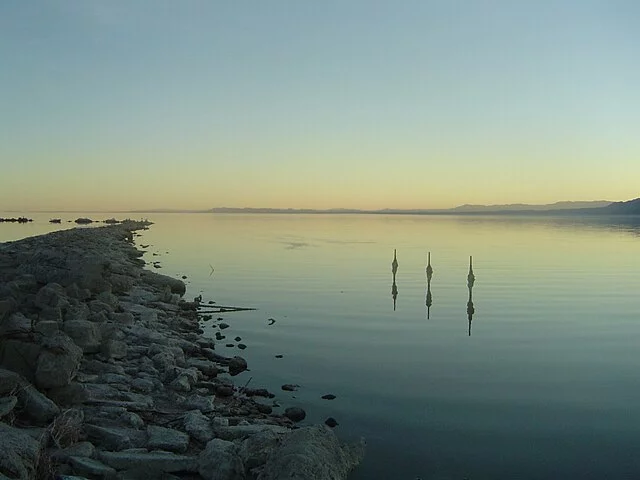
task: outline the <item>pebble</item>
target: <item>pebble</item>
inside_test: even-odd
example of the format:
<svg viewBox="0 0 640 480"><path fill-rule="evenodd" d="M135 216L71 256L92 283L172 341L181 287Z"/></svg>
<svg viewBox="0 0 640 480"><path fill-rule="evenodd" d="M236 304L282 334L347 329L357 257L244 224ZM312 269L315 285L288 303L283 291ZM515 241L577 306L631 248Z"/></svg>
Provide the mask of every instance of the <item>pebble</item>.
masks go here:
<svg viewBox="0 0 640 480"><path fill-rule="evenodd" d="M324 395L320 398L327 400L332 400L336 398L336 396L332 394L328 394Z"/></svg>
<svg viewBox="0 0 640 480"><path fill-rule="evenodd" d="M244 344L240 343L236 346L240 349L243 350L247 348L248 347Z"/></svg>
<svg viewBox="0 0 640 480"><path fill-rule="evenodd" d="M293 384L285 384L281 386L281 389L284 391L297 391L300 386L301 385Z"/></svg>

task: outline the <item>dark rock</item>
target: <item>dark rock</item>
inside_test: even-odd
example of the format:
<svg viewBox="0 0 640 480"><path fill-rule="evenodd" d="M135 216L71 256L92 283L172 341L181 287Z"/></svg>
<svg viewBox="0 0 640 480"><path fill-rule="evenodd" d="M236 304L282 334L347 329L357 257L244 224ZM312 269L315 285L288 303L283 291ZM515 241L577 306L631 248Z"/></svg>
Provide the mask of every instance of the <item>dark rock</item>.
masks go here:
<svg viewBox="0 0 640 480"><path fill-rule="evenodd" d="M232 442L219 439L213 439L207 443L206 449L201 452L198 461L198 473L206 480L240 480L245 478L244 466L238 452L238 446Z"/></svg>
<svg viewBox="0 0 640 480"><path fill-rule="evenodd" d="M271 414L273 410L273 408L271 406L260 403L256 403L256 409L257 409L259 413L266 414Z"/></svg>
<svg viewBox="0 0 640 480"><path fill-rule="evenodd" d="M233 395L234 391L233 387L232 387L225 385L218 385L216 389L216 395L222 397L229 397Z"/></svg>
<svg viewBox="0 0 640 480"><path fill-rule="evenodd" d="M15 407L17 403L17 397L12 395L0 398L0 418L1 418L9 414Z"/></svg>
<svg viewBox="0 0 640 480"><path fill-rule="evenodd" d="M153 450L155 449L169 451L177 453L183 453L187 450L189 442L189 436L186 434L177 430L157 426L149 425L147 428L148 438L149 438L147 446L148 448Z"/></svg>
<svg viewBox="0 0 640 480"><path fill-rule="evenodd" d="M336 398L336 396L332 394L328 394L324 395L320 398L327 400L332 400Z"/></svg>
<svg viewBox="0 0 640 480"><path fill-rule="evenodd" d="M275 355L275 358L283 358L283 355L282 354L279 354Z"/></svg>
<svg viewBox="0 0 640 480"><path fill-rule="evenodd" d="M35 473L35 463L38 450L38 442L24 431L7 425L0 422L0 472L6 474L8 478L17 478L26 480L36 478Z"/></svg>
<svg viewBox="0 0 640 480"><path fill-rule="evenodd" d="M339 425L337 421L332 417L330 417L326 419L324 423L331 428L333 428L338 425Z"/></svg>
<svg viewBox="0 0 640 480"><path fill-rule="evenodd" d="M240 343L236 346L240 349L243 350L247 348L246 344Z"/></svg>
<svg viewBox="0 0 640 480"><path fill-rule="evenodd" d="M300 386L301 385L293 384L285 384L281 386L281 389L285 391L297 391Z"/></svg>
<svg viewBox="0 0 640 480"><path fill-rule="evenodd" d="M197 459L189 456L182 455L178 455L168 452L100 452L99 457L102 462L118 470L128 470L138 468L143 465L146 472L177 472L197 472L198 468L198 463Z"/></svg>
<svg viewBox="0 0 640 480"><path fill-rule="evenodd" d="M211 424L210 419L199 411L195 410L187 413L184 418L184 427L189 436L203 443L205 443L214 438L214 433Z"/></svg>
<svg viewBox="0 0 640 480"><path fill-rule="evenodd" d="M242 340L241 337L237 336L234 340L237 342L241 341Z"/></svg>
<svg viewBox="0 0 640 480"><path fill-rule="evenodd" d="M229 360L228 366L230 375L234 376L239 374L247 369L247 363L245 359L239 356L235 356Z"/></svg>
<svg viewBox="0 0 640 480"><path fill-rule="evenodd" d="M75 376L82 358L82 350L77 346L73 342L66 334L59 332L55 335L44 339L42 345L42 350L38 358L35 376L36 385L40 388L49 388L67 385Z"/></svg>
<svg viewBox="0 0 640 480"><path fill-rule="evenodd" d="M299 422L303 420L306 416L306 412L301 408L297 407L290 407L285 410L284 415L286 417L295 422Z"/></svg>
<svg viewBox="0 0 640 480"><path fill-rule="evenodd" d="M225 329L230 327L230 325L226 323L222 322L218 325L221 330Z"/></svg>

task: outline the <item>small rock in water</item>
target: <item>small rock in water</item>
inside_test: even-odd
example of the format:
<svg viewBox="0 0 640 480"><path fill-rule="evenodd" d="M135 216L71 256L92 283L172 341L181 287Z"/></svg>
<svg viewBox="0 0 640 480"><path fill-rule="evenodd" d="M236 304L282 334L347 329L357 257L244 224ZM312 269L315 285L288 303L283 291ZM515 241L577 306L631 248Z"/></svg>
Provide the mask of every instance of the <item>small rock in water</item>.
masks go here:
<svg viewBox="0 0 640 480"><path fill-rule="evenodd" d="M283 358L283 355L282 354L279 354L275 355L275 358Z"/></svg>
<svg viewBox="0 0 640 480"><path fill-rule="evenodd" d="M181 279L182 278L183 279L187 279L187 276L186 275L182 275Z"/></svg>
<svg viewBox="0 0 640 480"><path fill-rule="evenodd" d="M303 421L306 416L306 413L302 408L296 407L290 407L285 410L284 415L286 417L295 422Z"/></svg>
<svg viewBox="0 0 640 480"><path fill-rule="evenodd" d="M259 412L263 414L271 414L273 409L271 406L259 403L256 403L256 407Z"/></svg>
<svg viewBox="0 0 640 480"><path fill-rule="evenodd" d="M240 349L243 350L247 348L248 347L244 344L240 343L236 346Z"/></svg>
<svg viewBox="0 0 640 480"><path fill-rule="evenodd" d="M320 398L327 400L332 400L336 398L336 396L332 394L328 394L324 395Z"/></svg>
<svg viewBox="0 0 640 480"><path fill-rule="evenodd" d="M236 345L232 343L228 343L224 346L229 347L233 347Z"/></svg>
<svg viewBox="0 0 640 480"><path fill-rule="evenodd" d="M269 322L268 325L273 325L276 321L275 319L271 318L269 318L268 321Z"/></svg>
<svg viewBox="0 0 640 480"><path fill-rule="evenodd" d="M216 302L211 300L207 302L208 304L212 305L216 303Z"/></svg>
<svg viewBox="0 0 640 480"><path fill-rule="evenodd" d="M162 268L160 264L155 264L154 262L153 267L157 269Z"/></svg>
<svg viewBox="0 0 640 480"><path fill-rule="evenodd" d="M338 425L339 425L337 421L332 417L330 417L326 419L324 423L331 428L333 428Z"/></svg>
<svg viewBox="0 0 640 480"><path fill-rule="evenodd" d="M223 322L219 324L219 328L222 329L230 328L228 327L230 326L226 323Z"/></svg>
<svg viewBox="0 0 640 480"><path fill-rule="evenodd" d="M217 320L220 321L224 319L223 317L218 317Z"/></svg>
<svg viewBox="0 0 640 480"><path fill-rule="evenodd" d="M285 391L297 391L300 386L301 385L293 384L285 384L281 386L281 389Z"/></svg>
<svg viewBox="0 0 640 480"><path fill-rule="evenodd" d="M235 341L239 342L240 341L242 340L241 337L237 336L236 338L235 336Z"/></svg>

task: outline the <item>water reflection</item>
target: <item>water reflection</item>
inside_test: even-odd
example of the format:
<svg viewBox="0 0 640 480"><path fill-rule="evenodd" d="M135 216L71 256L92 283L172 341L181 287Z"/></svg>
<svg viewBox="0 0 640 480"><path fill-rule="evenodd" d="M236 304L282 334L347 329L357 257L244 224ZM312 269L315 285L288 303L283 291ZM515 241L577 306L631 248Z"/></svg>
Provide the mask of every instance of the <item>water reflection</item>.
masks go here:
<svg viewBox="0 0 640 480"><path fill-rule="evenodd" d="M398 268L397 253L395 248L394 250L394 257L392 263L392 287L391 291L393 302L393 310L396 311L396 304L398 293L398 289L396 283L396 275Z"/></svg>
<svg viewBox="0 0 640 480"><path fill-rule="evenodd" d="M474 308L472 292L475 281L475 275L473 271L472 262L472 257L470 256L469 266L469 270L467 278L468 294L467 310L468 324L468 335L471 336L471 328L474 312L475 314L475 308Z"/></svg>
<svg viewBox="0 0 640 480"><path fill-rule="evenodd" d="M432 306L433 302L432 294L431 289L431 281L433 274L433 269L430 262L430 252L428 252L428 263L426 269L427 286L426 295L426 302L425 302L427 309L427 319L431 318L430 317L430 307Z"/></svg>

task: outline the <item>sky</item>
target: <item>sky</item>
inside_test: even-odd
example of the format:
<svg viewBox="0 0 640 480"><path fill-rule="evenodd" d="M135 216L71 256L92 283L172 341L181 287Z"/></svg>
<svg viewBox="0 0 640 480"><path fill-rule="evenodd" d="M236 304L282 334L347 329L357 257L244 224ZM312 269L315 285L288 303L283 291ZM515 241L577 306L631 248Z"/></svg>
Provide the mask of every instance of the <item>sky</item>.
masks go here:
<svg viewBox="0 0 640 480"><path fill-rule="evenodd" d="M0 210L53 210L206 209L214 207L333 208L447 208L462 204L545 203L566 200L626 200L640 196L640 2L633 0L416 0L230 1L198 0L2 0L0 10Z"/></svg>

